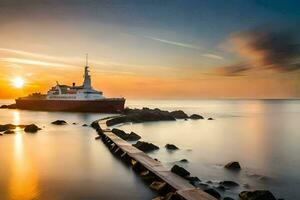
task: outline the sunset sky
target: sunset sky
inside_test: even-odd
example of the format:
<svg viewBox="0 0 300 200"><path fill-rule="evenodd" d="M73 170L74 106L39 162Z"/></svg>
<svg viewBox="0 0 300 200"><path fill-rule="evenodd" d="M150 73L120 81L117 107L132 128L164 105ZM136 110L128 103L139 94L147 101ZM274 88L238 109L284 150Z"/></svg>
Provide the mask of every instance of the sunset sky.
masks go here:
<svg viewBox="0 0 300 200"><path fill-rule="evenodd" d="M300 60L299 56L300 42L299 36L300 22L300 1L254 0L250 1L232 0L225 1L199 0L61 0L0 0L0 98L14 98L34 92L45 92L57 81L64 84L81 83L86 53L89 53L89 60L94 88L103 90L105 96L124 96L128 98L185 99L208 98L295 98L300 97ZM25 83L23 88L15 87L11 82L17 77L24 79Z"/></svg>

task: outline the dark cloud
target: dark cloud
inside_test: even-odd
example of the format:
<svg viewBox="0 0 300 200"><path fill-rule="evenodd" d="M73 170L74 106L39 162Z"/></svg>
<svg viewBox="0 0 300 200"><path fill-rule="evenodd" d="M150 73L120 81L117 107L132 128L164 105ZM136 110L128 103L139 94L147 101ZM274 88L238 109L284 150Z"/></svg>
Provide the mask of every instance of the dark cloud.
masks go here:
<svg viewBox="0 0 300 200"><path fill-rule="evenodd" d="M236 64L218 69L221 73L228 75L236 75L234 74L252 70L264 70L269 69L279 71L287 71L296 70L300 69L300 63L296 61L300 51L300 46L297 42L295 34L288 32L270 30L270 29L257 28L252 30L238 33L234 34L229 38L230 44L233 44L233 50L246 60L245 62L240 64Z"/></svg>

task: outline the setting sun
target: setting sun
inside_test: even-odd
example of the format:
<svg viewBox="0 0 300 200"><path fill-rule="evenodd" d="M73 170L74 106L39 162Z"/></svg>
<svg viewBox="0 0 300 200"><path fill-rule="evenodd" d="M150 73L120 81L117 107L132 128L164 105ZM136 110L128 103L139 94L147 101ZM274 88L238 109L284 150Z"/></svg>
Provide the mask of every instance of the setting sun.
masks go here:
<svg viewBox="0 0 300 200"><path fill-rule="evenodd" d="M23 78L19 77L15 77L12 81L13 86L17 88L23 88L25 82Z"/></svg>

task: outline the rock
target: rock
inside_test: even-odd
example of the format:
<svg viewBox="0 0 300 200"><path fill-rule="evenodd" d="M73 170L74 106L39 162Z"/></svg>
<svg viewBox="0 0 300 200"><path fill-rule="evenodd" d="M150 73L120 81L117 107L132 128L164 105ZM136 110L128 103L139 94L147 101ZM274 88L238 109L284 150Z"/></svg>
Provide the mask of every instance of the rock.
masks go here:
<svg viewBox="0 0 300 200"><path fill-rule="evenodd" d="M221 185L225 187L235 187L239 186L239 184L233 181L221 181L220 184Z"/></svg>
<svg viewBox="0 0 300 200"><path fill-rule="evenodd" d="M233 198L229 197L224 197L223 200L235 200Z"/></svg>
<svg viewBox="0 0 300 200"><path fill-rule="evenodd" d="M39 127L34 124L29 124L31 125L27 125L24 130L25 132L30 133L35 133L39 130L41 130Z"/></svg>
<svg viewBox="0 0 300 200"><path fill-rule="evenodd" d="M99 136L95 137L95 141L96 140L102 139L101 138L100 134Z"/></svg>
<svg viewBox="0 0 300 200"><path fill-rule="evenodd" d="M189 176L190 174L190 172L189 172L182 167L178 166L179 165L175 165L171 168L171 172L172 172L178 175L179 176L184 177L184 178Z"/></svg>
<svg viewBox="0 0 300 200"><path fill-rule="evenodd" d="M225 191L227 189L222 185L220 185L216 187L218 190Z"/></svg>
<svg viewBox="0 0 300 200"><path fill-rule="evenodd" d="M90 126L96 130L101 129L100 124L99 126L98 120L94 121L93 121Z"/></svg>
<svg viewBox="0 0 300 200"><path fill-rule="evenodd" d="M127 140L130 141L136 141L140 139L142 139L140 138L142 137L137 134L133 132L129 133L131 134L127 134Z"/></svg>
<svg viewBox="0 0 300 200"><path fill-rule="evenodd" d="M204 190L204 191L214 197L218 199L222 198L221 197L221 195L215 190L211 188L207 189Z"/></svg>
<svg viewBox="0 0 300 200"><path fill-rule="evenodd" d="M184 178L189 181L189 183L193 185L194 186L198 185L197 184L201 182L201 180L197 177L191 177L189 176Z"/></svg>
<svg viewBox="0 0 300 200"><path fill-rule="evenodd" d="M74 123L71 124L76 125L78 124L74 122Z"/></svg>
<svg viewBox="0 0 300 200"><path fill-rule="evenodd" d="M188 118L188 115L181 110L178 110L170 112L170 115L175 118L178 119L183 119Z"/></svg>
<svg viewBox="0 0 300 200"><path fill-rule="evenodd" d="M3 125L0 125L0 132L9 130L10 129L14 129L18 126L11 124L7 124Z"/></svg>
<svg viewBox="0 0 300 200"><path fill-rule="evenodd" d="M0 133L0 136L3 136L3 133Z"/></svg>
<svg viewBox="0 0 300 200"><path fill-rule="evenodd" d="M89 126L86 124L81 125L84 127L85 127Z"/></svg>
<svg viewBox="0 0 300 200"><path fill-rule="evenodd" d="M200 115L196 114L193 114L188 118L196 120L197 119L204 119L204 117Z"/></svg>
<svg viewBox="0 0 300 200"><path fill-rule="evenodd" d="M66 121L62 120L58 120L51 122L51 124L58 125L65 125L68 123Z"/></svg>
<svg viewBox="0 0 300 200"><path fill-rule="evenodd" d="M180 149L178 147L173 144L166 144L165 147L167 150L175 150Z"/></svg>
<svg viewBox="0 0 300 200"><path fill-rule="evenodd" d="M188 160L186 159L182 159L178 162L187 163L188 163Z"/></svg>
<svg viewBox="0 0 300 200"><path fill-rule="evenodd" d="M211 118L206 119L209 120L214 120L214 119L210 117Z"/></svg>
<svg viewBox="0 0 300 200"><path fill-rule="evenodd" d="M7 130L3 133L6 134L14 134L15 132L14 131L9 129L10 130Z"/></svg>
<svg viewBox="0 0 300 200"><path fill-rule="evenodd" d="M265 190L258 190L254 191L244 191L239 194L240 199L243 200L276 200L276 199L273 194L269 191Z"/></svg>
<svg viewBox="0 0 300 200"><path fill-rule="evenodd" d="M226 169L238 171L239 170L241 170L241 166L240 166L239 162L233 161L228 163L225 165L225 167Z"/></svg>
<svg viewBox="0 0 300 200"><path fill-rule="evenodd" d="M16 109L16 107L17 109L16 104L13 104L9 105L2 105L1 104L0 109Z"/></svg>
<svg viewBox="0 0 300 200"><path fill-rule="evenodd" d="M131 122L134 123L138 123L156 121L164 121L177 120L167 111L163 111L159 109L151 109L147 108L139 109L132 109L126 108L123 113L124 115L113 118L106 121L107 126L111 126L113 125Z"/></svg>
<svg viewBox="0 0 300 200"><path fill-rule="evenodd" d="M115 128L113 128L111 132L118 136L119 137L124 140L127 140L128 136L128 134L127 134L122 130Z"/></svg>
<svg viewBox="0 0 300 200"><path fill-rule="evenodd" d="M150 151L158 150L159 148L159 147L151 143L146 142L142 141L138 141L135 145L134 143L133 146L144 152L152 152Z"/></svg>

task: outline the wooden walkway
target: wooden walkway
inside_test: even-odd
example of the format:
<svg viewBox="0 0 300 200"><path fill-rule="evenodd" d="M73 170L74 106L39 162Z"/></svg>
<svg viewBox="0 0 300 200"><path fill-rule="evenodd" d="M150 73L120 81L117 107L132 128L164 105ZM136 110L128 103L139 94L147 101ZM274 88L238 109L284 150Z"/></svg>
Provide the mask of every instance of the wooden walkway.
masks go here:
<svg viewBox="0 0 300 200"><path fill-rule="evenodd" d="M175 193L184 199L189 200L216 200L215 198L203 191L196 188L183 178L173 173L169 170L164 167L160 162L153 159L149 156L143 152L136 148L126 141L120 138L106 128L102 136L102 140L110 143L110 147L113 152L120 152L124 155L125 154L151 172L160 179L167 183L170 187L174 189ZM99 122L100 126L106 127L105 123L100 123Z"/></svg>

